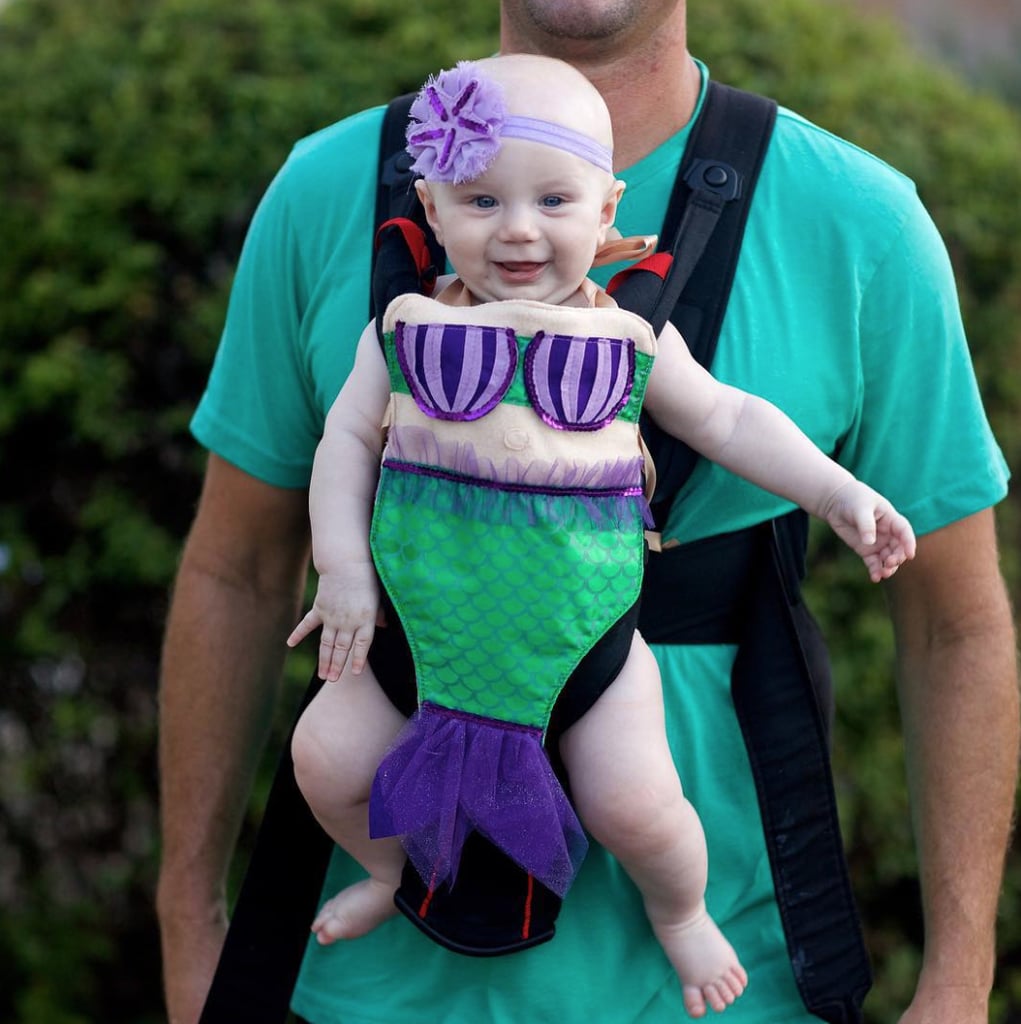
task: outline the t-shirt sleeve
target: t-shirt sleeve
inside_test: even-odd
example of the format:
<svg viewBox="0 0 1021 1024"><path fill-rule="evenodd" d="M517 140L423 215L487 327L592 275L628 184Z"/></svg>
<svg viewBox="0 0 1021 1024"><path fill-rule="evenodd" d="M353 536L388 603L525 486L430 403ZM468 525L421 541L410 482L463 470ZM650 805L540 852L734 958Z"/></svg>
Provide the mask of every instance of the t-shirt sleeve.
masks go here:
<svg viewBox="0 0 1021 1024"><path fill-rule="evenodd" d="M307 297L307 283L302 272L301 255L291 209L289 169L286 163L263 197L248 232L232 288L225 324L206 390L192 420L191 431L200 443L236 466L266 482L282 487L299 488L306 486L323 424L299 342L303 312Z"/></svg>
<svg viewBox="0 0 1021 1024"><path fill-rule="evenodd" d="M858 414L840 447L839 460L862 479L885 495L910 519L917 534L924 534L992 505L1005 495L1009 473L983 409L962 322L953 274L946 248L927 212L918 200L910 204L900 231L879 258L865 289L860 310L861 394Z"/></svg>

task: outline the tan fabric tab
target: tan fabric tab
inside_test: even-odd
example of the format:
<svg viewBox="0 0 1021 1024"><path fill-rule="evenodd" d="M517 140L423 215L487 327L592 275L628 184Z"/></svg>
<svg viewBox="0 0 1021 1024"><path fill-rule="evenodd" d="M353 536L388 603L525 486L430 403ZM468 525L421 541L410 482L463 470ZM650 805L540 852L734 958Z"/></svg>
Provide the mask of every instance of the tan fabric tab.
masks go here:
<svg viewBox="0 0 1021 1024"><path fill-rule="evenodd" d="M609 263L622 262L634 262L642 259L654 252L658 241L658 236L654 235L647 236L636 236L620 237L609 239L597 250L593 259L593 267L598 267Z"/></svg>

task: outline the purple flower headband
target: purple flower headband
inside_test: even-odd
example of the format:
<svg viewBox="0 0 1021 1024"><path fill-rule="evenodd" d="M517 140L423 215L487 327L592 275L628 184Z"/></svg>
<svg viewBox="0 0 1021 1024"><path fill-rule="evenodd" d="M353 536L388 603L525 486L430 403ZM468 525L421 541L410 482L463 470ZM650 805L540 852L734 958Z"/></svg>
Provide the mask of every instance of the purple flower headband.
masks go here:
<svg viewBox="0 0 1021 1024"><path fill-rule="evenodd" d="M415 159L412 169L427 180L462 184L476 179L486 171L499 151L501 138L517 138L547 144L578 156L612 174L612 155L609 149L587 135L555 123L535 118L507 115L500 85L480 72L476 62L461 61L452 69L444 70L429 79L412 104L406 136L408 153Z"/></svg>

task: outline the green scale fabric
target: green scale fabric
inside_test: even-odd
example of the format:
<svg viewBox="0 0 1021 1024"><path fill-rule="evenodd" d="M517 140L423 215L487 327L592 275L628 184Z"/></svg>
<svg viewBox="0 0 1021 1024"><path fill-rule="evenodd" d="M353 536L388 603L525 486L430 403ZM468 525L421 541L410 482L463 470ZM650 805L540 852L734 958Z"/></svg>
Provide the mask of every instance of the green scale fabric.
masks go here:
<svg viewBox="0 0 1021 1024"><path fill-rule="evenodd" d="M609 512L601 527L586 508L551 509L548 496L501 492L495 505L489 488L383 467L372 532L372 547L377 567L407 632L416 667L419 701L545 730L554 701L577 662L638 597L642 576L643 522L636 508L630 524L621 523Z"/></svg>

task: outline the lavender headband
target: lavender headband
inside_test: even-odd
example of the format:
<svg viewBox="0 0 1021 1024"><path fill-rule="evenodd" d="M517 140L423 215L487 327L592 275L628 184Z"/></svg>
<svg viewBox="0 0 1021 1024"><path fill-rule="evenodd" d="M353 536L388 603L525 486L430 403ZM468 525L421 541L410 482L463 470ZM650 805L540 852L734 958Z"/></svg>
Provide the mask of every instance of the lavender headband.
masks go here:
<svg viewBox="0 0 1021 1024"><path fill-rule="evenodd" d="M452 69L447 69L430 78L412 104L406 136L408 153L415 159L412 169L427 180L460 184L474 180L485 172L497 155L501 138L518 138L559 148L582 158L612 174L612 155L609 149L589 136L558 124L535 118L507 115L500 85L480 72L476 62L461 61Z"/></svg>

